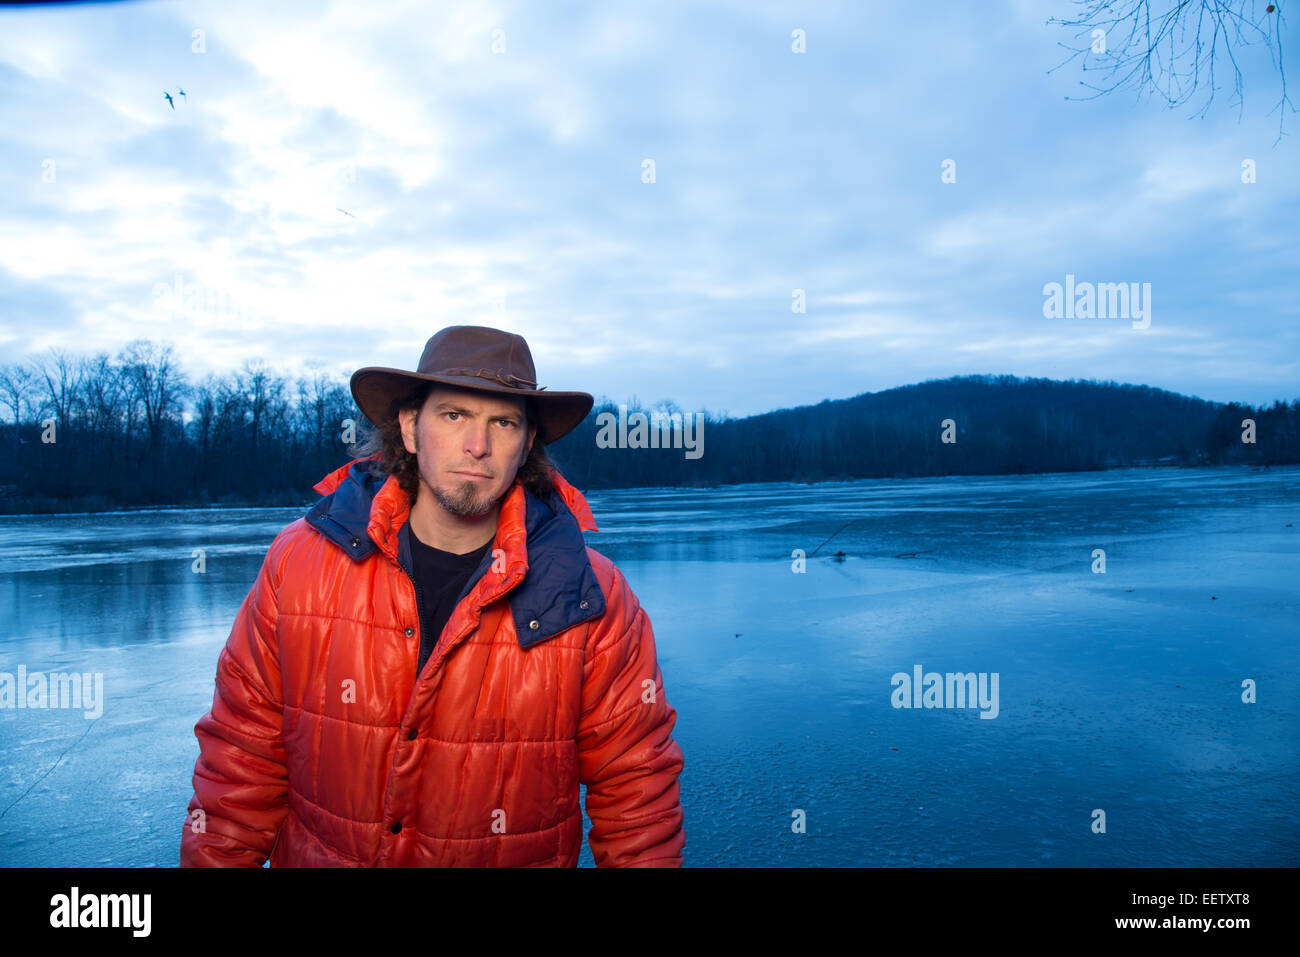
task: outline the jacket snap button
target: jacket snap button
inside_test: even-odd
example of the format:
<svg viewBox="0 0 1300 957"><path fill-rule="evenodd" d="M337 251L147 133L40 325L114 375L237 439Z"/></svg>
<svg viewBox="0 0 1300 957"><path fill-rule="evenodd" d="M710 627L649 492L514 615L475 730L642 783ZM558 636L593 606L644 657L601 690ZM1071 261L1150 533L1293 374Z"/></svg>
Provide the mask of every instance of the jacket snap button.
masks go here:
<svg viewBox="0 0 1300 957"><path fill-rule="evenodd" d="M408 637L412 637L414 634L414 628L408 626L405 630L405 635Z"/></svg>
<svg viewBox="0 0 1300 957"><path fill-rule="evenodd" d="M537 620L533 620L529 622L529 628L534 631L539 629L540 625Z"/></svg>
<svg viewBox="0 0 1300 957"><path fill-rule="evenodd" d="M351 540L351 544L354 548L359 546L359 539L354 537Z"/></svg>
<svg viewBox="0 0 1300 957"><path fill-rule="evenodd" d="M418 734L416 729L413 728L409 730L408 736L408 740L415 740Z"/></svg>
<svg viewBox="0 0 1300 957"><path fill-rule="evenodd" d="M400 821L396 821L392 824L391 829L392 833L396 834L400 832L402 828Z"/></svg>
<svg viewBox="0 0 1300 957"><path fill-rule="evenodd" d="M580 608L586 610L589 606L589 602L584 600L580 604Z"/></svg>

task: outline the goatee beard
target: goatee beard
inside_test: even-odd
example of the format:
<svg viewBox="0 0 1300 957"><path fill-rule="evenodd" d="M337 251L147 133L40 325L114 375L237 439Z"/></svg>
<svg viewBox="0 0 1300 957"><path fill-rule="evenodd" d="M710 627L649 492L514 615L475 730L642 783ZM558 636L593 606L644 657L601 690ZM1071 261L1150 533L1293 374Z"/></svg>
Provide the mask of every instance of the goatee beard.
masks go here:
<svg viewBox="0 0 1300 957"><path fill-rule="evenodd" d="M452 514L463 517L478 517L490 511L495 504L495 500L480 497L473 482L464 482L457 486L455 490L449 493L439 486L433 487L434 496L442 508Z"/></svg>

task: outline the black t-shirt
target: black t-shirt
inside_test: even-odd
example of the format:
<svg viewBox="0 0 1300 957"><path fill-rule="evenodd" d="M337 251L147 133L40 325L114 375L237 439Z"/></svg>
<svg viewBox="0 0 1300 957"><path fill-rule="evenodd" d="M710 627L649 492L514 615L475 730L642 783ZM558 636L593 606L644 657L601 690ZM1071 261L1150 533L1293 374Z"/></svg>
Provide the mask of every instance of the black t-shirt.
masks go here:
<svg viewBox="0 0 1300 957"><path fill-rule="evenodd" d="M429 546L419 541L412 527L410 535L411 552L422 630L417 668L417 675L423 668L453 611L462 590L492 544L492 539L472 552L459 555Z"/></svg>

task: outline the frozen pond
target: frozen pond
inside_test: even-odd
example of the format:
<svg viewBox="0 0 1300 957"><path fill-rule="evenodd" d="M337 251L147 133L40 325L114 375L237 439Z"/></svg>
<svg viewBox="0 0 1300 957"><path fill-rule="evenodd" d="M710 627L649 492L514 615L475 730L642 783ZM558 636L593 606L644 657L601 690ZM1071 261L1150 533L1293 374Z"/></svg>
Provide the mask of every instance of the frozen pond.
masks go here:
<svg viewBox="0 0 1300 957"><path fill-rule="evenodd" d="M1300 651L1300 468L1265 471L1231 468L737 486L711 490L626 490L589 496L600 530L587 539L619 565L650 615L686 766L681 778L689 865L1300 866ZM70 516L0 517L0 672L102 672L102 715L89 721L80 710L0 708L0 865L175 866L197 749L192 726L210 706L216 658L273 536L304 509L178 510ZM995 718L991 707L895 707L893 675L927 672L998 675ZM1106 833L1092 833L1095 809L1105 811ZM1255 683L1256 703L1242 702L1246 681ZM1105 552L1105 574L1094 572L1096 548ZM794 550L809 555L800 574ZM791 828L802 811L806 833Z"/></svg>

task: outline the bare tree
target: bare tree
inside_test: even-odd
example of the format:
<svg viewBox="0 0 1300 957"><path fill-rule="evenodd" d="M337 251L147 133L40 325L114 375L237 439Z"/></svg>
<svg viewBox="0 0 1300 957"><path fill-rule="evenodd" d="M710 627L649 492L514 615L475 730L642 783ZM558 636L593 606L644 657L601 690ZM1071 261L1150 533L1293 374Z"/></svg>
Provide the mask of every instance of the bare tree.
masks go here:
<svg viewBox="0 0 1300 957"><path fill-rule="evenodd" d="M23 413L30 397L34 395L38 387L33 369L25 361L0 366L0 404L8 408L16 426L23 424Z"/></svg>
<svg viewBox="0 0 1300 957"><path fill-rule="evenodd" d="M235 445L242 435L249 418L247 388L242 374L239 371L217 378L216 409L214 433L219 443L226 445Z"/></svg>
<svg viewBox="0 0 1300 957"><path fill-rule="evenodd" d="M105 352L101 352L83 361L79 387L81 395L79 402L93 447L104 456L103 469L105 476L113 476L122 442L129 398L129 385L124 368Z"/></svg>
<svg viewBox="0 0 1300 957"><path fill-rule="evenodd" d="M121 359L126 377L131 386L133 395L143 409L149 437L150 450L156 453L159 449L166 424L171 414L180 412L180 403L185 387L183 372L177 367L173 354L173 346L169 343L158 345L149 340L138 339L128 343L122 352Z"/></svg>
<svg viewBox="0 0 1300 957"><path fill-rule="evenodd" d="M118 431L125 404L126 384L121 366L114 362L107 353L101 352L83 362L81 381L82 401L87 425L92 435L103 433L111 436Z"/></svg>
<svg viewBox="0 0 1300 957"><path fill-rule="evenodd" d="M1076 29L1075 42L1059 44L1073 53L1055 69L1081 57L1083 71L1101 73L1098 83L1080 82L1094 93L1077 99L1093 99L1113 91L1132 90L1162 97L1171 109L1204 95L1204 103L1194 115L1205 116L1220 87L1215 72L1224 73L1222 58L1226 57L1240 116L1244 106L1244 71L1239 58L1246 48L1262 44L1268 51L1279 82L1279 140L1283 134L1285 112L1296 110L1288 95L1283 56L1284 21L1281 2L1264 3L1260 0L1165 0L1157 6L1150 0L1074 0L1081 12L1073 18L1050 18L1048 23Z"/></svg>
<svg viewBox="0 0 1300 957"><path fill-rule="evenodd" d="M298 379L298 407L304 427L304 434L311 436L310 447L318 450L324 448L328 393L330 382L329 377L324 368L324 364L317 360L313 360L306 363L311 376Z"/></svg>
<svg viewBox="0 0 1300 957"><path fill-rule="evenodd" d="M192 394L194 415L191 423L191 427L197 439L198 450L202 462L206 463L212 451L218 408L219 385L215 376L210 373L195 387Z"/></svg>
<svg viewBox="0 0 1300 957"><path fill-rule="evenodd" d="M288 414L285 380L268 367L264 360L259 358L244 361L241 378L251 429L251 453L256 456L261 438L271 436L284 424Z"/></svg>
<svg viewBox="0 0 1300 957"><path fill-rule="evenodd" d="M81 361L66 350L52 348L48 356L37 364L37 374L45 388L42 398L45 407L52 411L60 431L66 431L78 403L81 377L83 373Z"/></svg>

